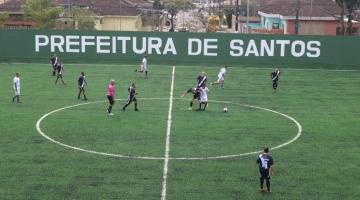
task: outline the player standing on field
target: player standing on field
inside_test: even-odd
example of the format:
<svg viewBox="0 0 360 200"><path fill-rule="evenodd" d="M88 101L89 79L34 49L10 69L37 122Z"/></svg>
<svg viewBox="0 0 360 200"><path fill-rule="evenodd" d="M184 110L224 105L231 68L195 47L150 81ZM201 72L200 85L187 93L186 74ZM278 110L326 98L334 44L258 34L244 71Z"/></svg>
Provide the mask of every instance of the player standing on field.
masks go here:
<svg viewBox="0 0 360 200"><path fill-rule="evenodd" d="M110 82L109 86L108 84L107 97L109 101L109 106L107 112L108 110L108 115L113 115L112 110L112 108L115 102L115 80L111 79Z"/></svg>
<svg viewBox="0 0 360 200"><path fill-rule="evenodd" d="M210 84L213 85L221 84L221 88L223 88L225 75L226 73L226 69L227 71L228 66L225 66L221 68L218 74L218 80Z"/></svg>
<svg viewBox="0 0 360 200"><path fill-rule="evenodd" d="M273 92L277 92L276 91L277 88L280 75L280 71L277 67L271 74L272 84L273 88Z"/></svg>
<svg viewBox="0 0 360 200"><path fill-rule="evenodd" d="M78 80L79 93L78 94L78 99L80 99L81 93L83 94L84 98L84 100L88 100L87 99L85 92L85 85L87 85L87 83L85 79L85 73L83 72L82 71Z"/></svg>
<svg viewBox="0 0 360 200"><path fill-rule="evenodd" d="M14 103L16 98L17 102L17 103L21 103L20 100L20 73L17 72L15 75L14 79L13 80L13 87L15 95L12 100Z"/></svg>
<svg viewBox="0 0 360 200"><path fill-rule="evenodd" d="M64 68L62 64L63 63L58 62L56 66L57 76L57 78L55 82L56 85L59 78L60 78L63 84L66 85L65 81L63 80L63 76Z"/></svg>
<svg viewBox="0 0 360 200"><path fill-rule="evenodd" d="M199 88L200 98L200 106L199 110L201 110L205 111L206 108L208 103L208 94L209 90L206 86L205 83L203 86ZM202 105L204 105L203 109L202 106Z"/></svg>
<svg viewBox="0 0 360 200"><path fill-rule="evenodd" d="M207 78L205 73L204 71L202 72L201 73L197 78L197 83L198 81L197 88L203 87L201 86L206 85L207 81Z"/></svg>
<svg viewBox="0 0 360 200"><path fill-rule="evenodd" d="M135 69L135 73L136 72L144 73L145 71L145 78L147 78L148 72L148 64L147 55L145 54L143 58L140 66L140 70Z"/></svg>
<svg viewBox="0 0 360 200"><path fill-rule="evenodd" d="M269 148L267 147L265 147L263 153L259 155L259 156L256 161L257 164L259 164L260 180L260 188L261 192L265 192L265 190L263 188L264 180L266 180L267 192L271 192L270 187L270 173L272 176L273 172L273 166L274 162L272 157L269 154Z"/></svg>
<svg viewBox="0 0 360 200"><path fill-rule="evenodd" d="M57 55L55 53L51 59L52 73L53 76L57 75L56 74L56 68L58 61Z"/></svg>
<svg viewBox="0 0 360 200"><path fill-rule="evenodd" d="M129 86L128 91L129 93L127 102L122 109L124 112L126 108L126 107L130 105L132 101L133 102L135 103L135 111L138 111L137 105L137 101L136 97L137 93L136 92L136 88L135 83L132 83L130 87Z"/></svg>

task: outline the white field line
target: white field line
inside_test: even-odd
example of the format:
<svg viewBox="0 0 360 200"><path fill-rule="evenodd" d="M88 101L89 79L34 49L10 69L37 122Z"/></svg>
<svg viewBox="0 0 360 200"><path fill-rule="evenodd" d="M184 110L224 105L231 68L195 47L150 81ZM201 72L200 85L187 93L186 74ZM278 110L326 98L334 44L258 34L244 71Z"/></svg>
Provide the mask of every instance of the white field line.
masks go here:
<svg viewBox="0 0 360 200"><path fill-rule="evenodd" d="M356 72L360 71L359 69L350 69L346 68L344 69L336 68L332 69L318 68L294 68L290 67L288 68L283 68L287 71L295 70L296 71L321 71L340 72ZM68 67L69 65L86 66L92 66L97 65L114 67L125 66L134 66L130 64L124 64L120 65L116 64L105 64L97 63L95 64L91 63L87 64L81 63L67 63ZM244 65L238 65L236 66L231 66L229 67L240 69L248 69L263 70L261 69L268 70L272 70L275 68L267 67L251 67ZM14 62L10 64L19 64L25 65L30 64L42 65L46 65L50 66L50 64L44 63L31 63ZM178 68L196 68L196 67L188 65L187 66L183 65L185 66L175 66ZM1 64L9 64L9 63L4 62L0 63ZM217 67L208 67L211 68L219 68ZM161 64L160 64L159 66L166 66Z"/></svg>
<svg viewBox="0 0 360 200"><path fill-rule="evenodd" d="M167 183L168 171L169 156L170 148L170 136L171 132L172 116L173 99L174 81L175 70L175 66L173 66L172 71L172 77L169 102L169 107L167 125L166 139L165 152L164 161L163 176L162 189L161 196L161 200L166 200Z"/></svg>

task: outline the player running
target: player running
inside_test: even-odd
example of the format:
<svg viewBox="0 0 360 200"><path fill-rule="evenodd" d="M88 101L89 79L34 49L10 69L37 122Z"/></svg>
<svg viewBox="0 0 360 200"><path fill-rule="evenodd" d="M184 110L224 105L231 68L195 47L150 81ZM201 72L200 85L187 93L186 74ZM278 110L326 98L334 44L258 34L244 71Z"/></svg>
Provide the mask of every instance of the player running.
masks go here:
<svg viewBox="0 0 360 200"><path fill-rule="evenodd" d="M274 162L272 157L269 154L269 148L267 147L265 147L263 153L259 155L259 156L256 161L257 164L259 164L260 180L260 188L261 192L265 192L264 188L263 190L264 180L266 180L267 192L271 192L270 187L270 173L272 176L273 172L273 166Z"/></svg>
<svg viewBox="0 0 360 200"><path fill-rule="evenodd" d="M62 63L58 62L56 66L57 76L57 78L55 82L56 85L59 79L60 78L64 86L65 85L66 85L65 81L63 80L63 76L64 68Z"/></svg>
<svg viewBox="0 0 360 200"><path fill-rule="evenodd" d="M108 110L108 115L110 116L115 115L112 112L112 108L115 102L115 81L116 80L112 79L111 78L110 83L108 86L107 93L107 97L109 101L109 106L107 112Z"/></svg>
<svg viewBox="0 0 360 200"><path fill-rule="evenodd" d="M82 71L78 80L79 93L78 94L78 98L79 100L82 93L84 97L84 100L88 100L87 99L85 92L85 85L87 85L87 83L85 79L85 73L83 72Z"/></svg>
<svg viewBox="0 0 360 200"><path fill-rule="evenodd" d="M15 77L13 79L13 87L15 95L12 100L14 103L16 98L17 102L17 103L21 103L20 100L20 73L17 72L15 75Z"/></svg>
<svg viewBox="0 0 360 200"><path fill-rule="evenodd" d="M223 88L225 75L226 73L226 69L227 71L228 66L225 66L221 68L218 74L218 80L210 84L213 85L221 84L221 88Z"/></svg>
<svg viewBox="0 0 360 200"><path fill-rule="evenodd" d="M53 76L57 75L56 74L56 67L58 62L58 58L56 54L55 53L51 59L52 73Z"/></svg>
<svg viewBox="0 0 360 200"><path fill-rule="evenodd" d="M135 83L132 83L130 87L129 86L128 91L129 93L127 102L122 109L124 112L127 107L128 106L132 103L130 102L134 102L135 104L135 111L138 111L137 105L137 101L136 97L137 93L136 92L136 88Z"/></svg>
<svg viewBox="0 0 360 200"><path fill-rule="evenodd" d="M135 73L136 72L144 73L145 71L145 78L147 78L148 72L148 64L147 55L145 54L142 60L142 62L140 66L140 70L135 69Z"/></svg>
<svg viewBox="0 0 360 200"><path fill-rule="evenodd" d="M276 69L271 73L271 77L272 81L273 92L276 92L277 86L278 88L278 83L281 71L280 73L280 70L278 68L274 68Z"/></svg>

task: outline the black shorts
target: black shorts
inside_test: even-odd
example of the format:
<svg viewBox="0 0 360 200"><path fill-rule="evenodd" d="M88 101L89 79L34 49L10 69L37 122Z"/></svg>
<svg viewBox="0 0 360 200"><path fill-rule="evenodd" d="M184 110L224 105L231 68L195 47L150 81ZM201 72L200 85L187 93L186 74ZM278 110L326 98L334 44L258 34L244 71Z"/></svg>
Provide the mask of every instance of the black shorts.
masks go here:
<svg viewBox="0 0 360 200"><path fill-rule="evenodd" d="M195 99L199 100L200 98L200 92L198 91L196 91L193 96L193 99Z"/></svg>
<svg viewBox="0 0 360 200"><path fill-rule="evenodd" d="M269 170L269 169L260 168L259 170L261 178L270 179Z"/></svg>
<svg viewBox="0 0 360 200"><path fill-rule="evenodd" d="M137 100L135 96L131 96L129 97L128 98L128 103L132 103L130 102L135 101L136 103Z"/></svg>
<svg viewBox="0 0 360 200"><path fill-rule="evenodd" d="M112 105L115 103L114 98L113 96L107 95L107 97L111 106Z"/></svg>

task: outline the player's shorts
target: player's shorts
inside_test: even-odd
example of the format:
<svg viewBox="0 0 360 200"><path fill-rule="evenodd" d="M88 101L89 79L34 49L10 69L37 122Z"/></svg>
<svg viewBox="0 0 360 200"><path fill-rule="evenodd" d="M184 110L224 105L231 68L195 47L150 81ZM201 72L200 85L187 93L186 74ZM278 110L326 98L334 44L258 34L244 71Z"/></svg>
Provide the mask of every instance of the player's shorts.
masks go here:
<svg viewBox="0 0 360 200"><path fill-rule="evenodd" d="M259 172L260 171L261 178L270 179L269 170L269 169L260 168Z"/></svg>
<svg viewBox="0 0 360 200"><path fill-rule="evenodd" d="M60 73L58 73L57 78L63 78L63 75Z"/></svg>
<svg viewBox="0 0 360 200"><path fill-rule="evenodd" d="M208 100L208 98L206 97L204 98L200 98L200 102L202 103L206 103Z"/></svg>
<svg viewBox="0 0 360 200"><path fill-rule="evenodd" d="M224 80L224 76L220 75L218 75L218 82L223 82Z"/></svg>
<svg viewBox="0 0 360 200"><path fill-rule="evenodd" d="M132 102L133 101L137 101L136 97L134 96L129 96L128 99L128 103Z"/></svg>
<svg viewBox="0 0 360 200"><path fill-rule="evenodd" d="M193 96L193 99L195 99L199 100L200 99L200 95L201 95L199 91L196 91Z"/></svg>
<svg viewBox="0 0 360 200"><path fill-rule="evenodd" d="M19 87L16 91L14 88L14 91L15 95L20 95L20 89Z"/></svg>
<svg viewBox="0 0 360 200"><path fill-rule="evenodd" d="M111 106L112 105L115 103L114 98L113 96L107 95L107 97Z"/></svg>

